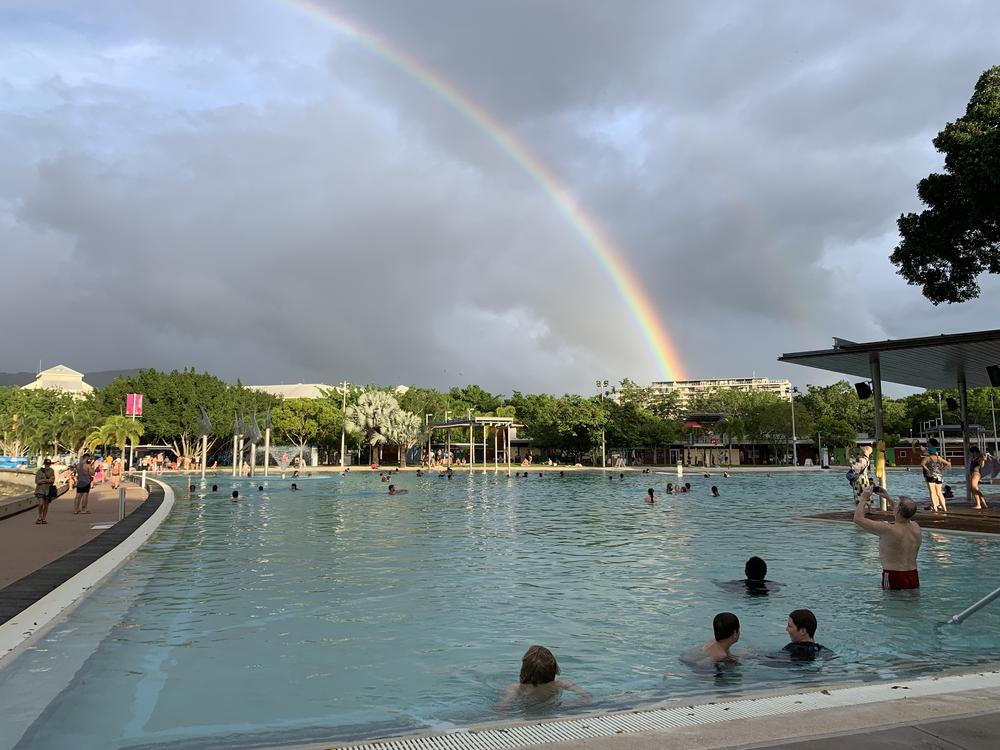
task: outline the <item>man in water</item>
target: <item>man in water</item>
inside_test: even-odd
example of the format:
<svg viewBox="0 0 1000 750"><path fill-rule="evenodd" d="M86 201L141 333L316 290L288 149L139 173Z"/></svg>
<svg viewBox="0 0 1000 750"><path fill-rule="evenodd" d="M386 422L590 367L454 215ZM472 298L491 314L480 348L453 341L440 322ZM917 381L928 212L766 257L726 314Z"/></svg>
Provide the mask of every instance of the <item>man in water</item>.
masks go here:
<svg viewBox="0 0 1000 750"><path fill-rule="evenodd" d="M828 657L833 654L830 650L815 642L814 637L817 627L817 621L814 614L809 609L799 609L789 613L786 630L791 641L782 650L789 653L791 661L813 661L818 657Z"/></svg>
<svg viewBox="0 0 1000 750"><path fill-rule="evenodd" d="M708 657L714 662L718 662L734 658L730 651L731 647L740 639L740 623L738 618L734 613L723 612L716 615L713 621L714 640L708 642L701 649L701 653Z"/></svg>
<svg viewBox="0 0 1000 750"><path fill-rule="evenodd" d="M237 490L233 490L231 494L231 502L239 502L239 493Z"/></svg>
<svg viewBox="0 0 1000 750"><path fill-rule="evenodd" d="M388 488L388 495L396 495L405 494L409 491L401 489L397 489L394 484L390 484Z"/></svg>
<svg viewBox="0 0 1000 750"><path fill-rule="evenodd" d="M894 503L886 491L878 487L877 493L894 506L894 523L878 521L865 517L865 509L875 488L869 484L862 494L856 507L853 520L862 529L879 536L879 551L883 569L882 588L891 590L914 589L920 588L917 567L917 557L922 541L922 533L918 524L912 519L917 510L916 504L910 497L902 496Z"/></svg>

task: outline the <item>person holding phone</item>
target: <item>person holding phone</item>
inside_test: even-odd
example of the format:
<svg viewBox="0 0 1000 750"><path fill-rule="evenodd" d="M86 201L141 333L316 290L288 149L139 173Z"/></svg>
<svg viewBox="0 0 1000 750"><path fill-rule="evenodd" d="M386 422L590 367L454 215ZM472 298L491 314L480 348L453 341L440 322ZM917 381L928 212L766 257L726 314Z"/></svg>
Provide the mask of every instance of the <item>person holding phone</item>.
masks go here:
<svg viewBox="0 0 1000 750"><path fill-rule="evenodd" d="M883 569L881 587L888 590L918 589L920 584L917 566L917 557L922 541L922 530L913 519L918 507L911 497L901 496L894 502L885 490L875 485L869 485L863 492L854 514L853 521L864 530L879 536L879 553ZM894 518L892 523L875 520L865 517L865 509L873 493L878 494L894 507Z"/></svg>

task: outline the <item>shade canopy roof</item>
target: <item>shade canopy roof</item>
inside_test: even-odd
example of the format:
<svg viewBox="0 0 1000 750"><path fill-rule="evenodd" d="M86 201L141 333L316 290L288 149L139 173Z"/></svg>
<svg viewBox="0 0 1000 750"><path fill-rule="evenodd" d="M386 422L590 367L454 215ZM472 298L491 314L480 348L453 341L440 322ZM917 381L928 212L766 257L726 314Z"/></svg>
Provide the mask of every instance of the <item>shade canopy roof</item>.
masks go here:
<svg viewBox="0 0 1000 750"><path fill-rule="evenodd" d="M833 349L783 354L778 360L866 379L871 377L870 363L873 353L878 355L882 381L918 387L938 389L955 388L963 374L968 387L982 387L992 385L986 367L1000 364L1000 329L928 337L860 343L835 338Z"/></svg>

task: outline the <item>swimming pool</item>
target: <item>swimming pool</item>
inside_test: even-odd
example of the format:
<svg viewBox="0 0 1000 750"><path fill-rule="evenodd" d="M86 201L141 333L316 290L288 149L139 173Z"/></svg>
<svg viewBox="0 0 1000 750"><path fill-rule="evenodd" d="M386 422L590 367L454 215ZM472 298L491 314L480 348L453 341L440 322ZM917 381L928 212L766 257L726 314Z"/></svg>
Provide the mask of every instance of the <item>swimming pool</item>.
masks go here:
<svg viewBox="0 0 1000 750"><path fill-rule="evenodd" d="M848 507L849 488L841 473L687 476L694 490L649 506L642 501L648 485L661 490L673 476L630 474L610 481L599 472L507 478L503 473L392 478L409 493L391 498L376 474L353 472L349 477L304 477L294 493L286 480L272 478L261 493L254 482L217 478L219 492L189 496L180 479L173 514L133 560L84 601L70 616L0 673L0 746L42 748L193 748L345 740L502 719L547 716L575 711L574 701L503 711L495 707L506 685L517 679L520 656L534 642L553 649L565 676L593 694L582 709L632 707L680 696L728 696L764 689L862 679L889 679L1000 659L1000 618L988 612L937 633L933 627L995 586L981 574L999 569L1000 544L990 538L927 533L921 555L921 593L880 591L877 540L848 525L799 520L802 514ZM677 657L711 637L711 616L726 609L740 616L743 636L735 651L768 652L784 646L787 612L810 607L820 620L816 639L840 655L832 662L776 668L749 656L741 667L719 674L693 672ZM714 583L739 577L749 554L764 556L781 590L764 598L730 593ZM892 491L924 492L919 474L892 474ZM235 485L244 497L237 505L227 498ZM718 484L722 497L709 497L710 484Z"/></svg>

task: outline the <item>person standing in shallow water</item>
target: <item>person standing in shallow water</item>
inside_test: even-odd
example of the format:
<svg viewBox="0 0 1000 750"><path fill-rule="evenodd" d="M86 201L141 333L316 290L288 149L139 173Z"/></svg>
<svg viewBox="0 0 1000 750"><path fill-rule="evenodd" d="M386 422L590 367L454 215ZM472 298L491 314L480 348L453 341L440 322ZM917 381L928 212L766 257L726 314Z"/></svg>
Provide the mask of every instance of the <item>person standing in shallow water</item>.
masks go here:
<svg viewBox="0 0 1000 750"><path fill-rule="evenodd" d="M901 495L895 504L886 491L880 488L878 494L894 505L894 523L889 523L865 518L865 508L869 502L874 488L868 485L855 509L854 522L864 530L879 536L879 553L883 569L881 587L888 590L918 589L920 584L917 566L917 557L922 541L922 532L918 524L912 519L917 510L916 503L910 498Z"/></svg>

